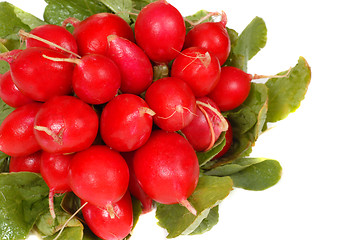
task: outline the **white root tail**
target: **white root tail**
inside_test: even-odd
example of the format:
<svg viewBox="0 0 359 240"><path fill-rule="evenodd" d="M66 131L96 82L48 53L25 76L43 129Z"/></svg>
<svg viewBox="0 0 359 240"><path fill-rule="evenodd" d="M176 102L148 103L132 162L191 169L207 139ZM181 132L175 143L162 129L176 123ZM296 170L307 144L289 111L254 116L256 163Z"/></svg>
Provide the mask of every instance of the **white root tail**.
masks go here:
<svg viewBox="0 0 359 240"><path fill-rule="evenodd" d="M179 204L183 206L191 213L196 216L197 215L197 211L191 204L187 199L183 200L179 203Z"/></svg>

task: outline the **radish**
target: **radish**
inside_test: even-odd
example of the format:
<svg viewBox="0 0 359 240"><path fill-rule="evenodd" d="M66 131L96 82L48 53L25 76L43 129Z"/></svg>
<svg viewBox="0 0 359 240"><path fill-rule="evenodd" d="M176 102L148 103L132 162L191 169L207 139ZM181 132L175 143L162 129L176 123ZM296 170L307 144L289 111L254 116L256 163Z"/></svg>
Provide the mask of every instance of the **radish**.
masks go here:
<svg viewBox="0 0 359 240"><path fill-rule="evenodd" d="M34 129L34 133L37 141L43 150L52 153L70 153L83 150L89 147L95 140L98 130L99 121L96 112L87 104L78 98L71 96L57 96L43 104L36 116Z"/></svg>
<svg viewBox="0 0 359 240"><path fill-rule="evenodd" d="M82 56L92 53L93 54L100 54L105 55L107 46L107 37L110 35L115 35L129 39L130 41L134 41L134 35L132 30L128 23L120 17L115 14L109 13L99 13L91 16L82 21L74 18L68 18L63 22L63 26L65 26L69 23L74 26L73 36L75 37L78 47L79 54Z"/></svg>
<svg viewBox="0 0 359 240"><path fill-rule="evenodd" d="M26 48L35 47L40 47L49 48L63 53L68 55L68 51L77 54L78 50L76 40L72 34L65 28L57 25L50 24L47 24L36 27L31 30L29 34L27 34L21 31L20 34L26 41ZM55 44L69 51L62 50L53 45ZM45 43L47 42L41 41L44 39L48 41L52 44Z"/></svg>
<svg viewBox="0 0 359 240"><path fill-rule="evenodd" d="M228 33L226 29L227 19L226 14L222 11L221 18L221 22L207 22L196 25L187 33L185 40L184 48L195 47L199 47L204 49L210 52L218 58L220 65L224 64L228 57L231 49L231 44L230 39Z"/></svg>
<svg viewBox="0 0 359 240"><path fill-rule="evenodd" d="M142 9L138 15L135 25L135 36L136 42L145 52L152 61L159 64L166 64L175 58L181 50L184 43L186 31L184 20L179 11L165 0L158 0L149 4Z"/></svg>
<svg viewBox="0 0 359 240"><path fill-rule="evenodd" d="M50 212L52 217L55 218L55 215L53 199L55 193L63 193L71 191L68 181L68 174L69 170L70 162L73 156L72 154L66 154L68 155L60 154L48 153L43 151L41 156L40 167L40 172L43 178L50 190L49 193L49 206Z"/></svg>
<svg viewBox="0 0 359 240"><path fill-rule="evenodd" d="M75 63L76 65L73 72L72 82L74 93L83 101L90 104L102 104L109 101L115 97L121 84L121 74L120 70L115 63L109 58L103 55L95 54L88 54L80 59L66 58L53 58L45 56L47 59L57 62L68 62Z"/></svg>
<svg viewBox="0 0 359 240"><path fill-rule="evenodd" d="M37 142L33 131L35 118L42 105L41 103L30 103L16 109L7 116L2 123L0 127L0 150L6 154L14 157L25 156L36 152L40 150L41 148Z"/></svg>
<svg viewBox="0 0 359 240"><path fill-rule="evenodd" d="M155 115L153 111L149 109L147 104L143 99L136 95L130 94L122 94L117 96L105 106L101 115L100 124L100 131L103 141L109 146L117 151L124 152L132 151L143 145L148 139L151 133L153 120L151 115Z"/></svg>
<svg viewBox="0 0 359 240"><path fill-rule="evenodd" d="M95 235L96 235L102 239L109 240L118 240L123 239L130 234L133 226L133 217L132 202L130 194L127 192L122 199L117 202L113 204L113 210L116 218L112 218L108 212L104 209L90 203L83 207L82 212L86 223ZM85 204L85 200L81 200L82 205Z"/></svg>
<svg viewBox="0 0 359 240"><path fill-rule="evenodd" d="M121 75L122 81L120 90L124 93L140 94L146 90L152 82L153 76L153 70L152 65L146 54L143 51L143 50L134 43L124 38L113 35L109 35L108 38L108 43L107 54L117 65L121 71Z"/></svg>
<svg viewBox="0 0 359 240"><path fill-rule="evenodd" d="M161 130L155 130L145 145L136 150L133 161L135 174L141 186L147 195L155 201L164 204L173 204L178 203L186 207L192 214L196 215L196 211L187 199L192 194L196 187L199 176L199 166L197 157L195 151L187 140L179 134L172 132L168 132Z"/></svg>
<svg viewBox="0 0 359 240"><path fill-rule="evenodd" d="M69 173L69 183L72 190L78 197L89 203L105 209L110 213L112 219L115 217L114 204L124 196L127 190L129 181L129 171L126 162L120 154L106 146L100 145L94 145L83 151L76 153L71 161Z"/></svg>
<svg viewBox="0 0 359 240"><path fill-rule="evenodd" d="M155 204L151 198L146 194L140 185L134 171L133 162L134 155L135 151L131 151L133 152L124 152L120 154L125 158L123 159L125 159L129 169L130 174L129 185L129 190L131 194L132 195L140 201L142 206L142 210L141 214L145 214L153 210L155 206Z"/></svg>
<svg viewBox="0 0 359 240"><path fill-rule="evenodd" d="M33 48L28 48L21 51L16 50L12 53L0 54L0 59L9 61L12 78L15 84L22 93L36 101L44 102L54 96L65 95L72 93L72 87L71 83L74 64L65 62L55 62L42 57L45 55L49 57L60 58L66 57L66 55L52 49L37 47L31 47Z"/></svg>
<svg viewBox="0 0 359 240"><path fill-rule="evenodd" d="M226 120L221 114L219 109L213 101L207 97L202 97L197 99L197 110L194 118L189 125L182 129L181 131L185 136L186 138L191 144L196 151L207 151L211 149L219 137L222 132L228 130L228 125Z"/></svg>
<svg viewBox="0 0 359 240"><path fill-rule="evenodd" d="M183 128L189 124L192 120L196 111L196 103L195 97L193 93L188 84L180 79L172 77L166 77L168 78L163 78L156 81L148 88L146 92L145 99L150 108L157 114L154 117L154 123L162 129L168 131L177 131Z"/></svg>
<svg viewBox="0 0 359 240"><path fill-rule="evenodd" d="M12 79L10 71L9 71L0 76L0 98L7 104L12 107L16 108L24 105L28 103L34 102L32 99L26 96L17 88Z"/></svg>
<svg viewBox="0 0 359 240"><path fill-rule="evenodd" d="M10 159L9 168L9 172L20 172L25 171L29 172L40 173L40 163L42 152L41 150L36 152L29 155L16 157L11 157Z"/></svg>
<svg viewBox="0 0 359 240"><path fill-rule="evenodd" d="M220 74L221 70L220 64L216 56L204 49L196 47L192 47L184 50L177 56L173 62L171 72L171 76L179 78L187 82L191 88L195 96L198 97L204 96L211 92L217 84L220 78Z"/></svg>

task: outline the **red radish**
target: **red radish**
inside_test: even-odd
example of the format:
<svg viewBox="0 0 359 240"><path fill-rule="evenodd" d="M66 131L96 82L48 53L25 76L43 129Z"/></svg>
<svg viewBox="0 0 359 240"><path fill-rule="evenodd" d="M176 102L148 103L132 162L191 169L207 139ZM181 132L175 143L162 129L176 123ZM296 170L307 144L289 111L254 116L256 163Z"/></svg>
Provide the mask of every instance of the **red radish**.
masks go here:
<svg viewBox="0 0 359 240"><path fill-rule="evenodd" d="M186 207L191 213L195 215L196 211L193 206L189 203L187 199L195 190L199 176L199 166L197 157L195 151L187 140L179 134L172 132L168 132L161 130L155 130L146 144L135 152L133 163L136 176L141 186L148 196L159 203L168 204L173 204L178 203Z"/></svg>
<svg viewBox="0 0 359 240"><path fill-rule="evenodd" d="M99 122L97 114L90 106L78 98L71 96L57 96L44 103L36 116L34 129L35 136L42 149L51 153L70 153L83 150L89 147L94 141L97 135Z"/></svg>
<svg viewBox="0 0 359 240"><path fill-rule="evenodd" d="M204 49L196 47L192 47L184 50L175 59L172 65L171 76L179 78L187 82L190 86L195 96L198 97L204 96L211 92L217 84L220 78L221 67L217 58L211 53Z"/></svg>
<svg viewBox="0 0 359 240"><path fill-rule="evenodd" d="M9 168L9 172L20 172L25 171L29 172L40 173L40 161L42 153L42 151L41 150L36 152L29 155L16 157L11 157L10 160Z"/></svg>
<svg viewBox="0 0 359 240"><path fill-rule="evenodd" d="M115 97L121 84L121 72L116 63L106 56L97 54L88 54L80 59L66 58L47 58L50 60L60 62L71 62L76 64L73 73L72 82L74 91L77 96L78 97L85 102L91 104L102 104L109 101Z"/></svg>
<svg viewBox="0 0 359 240"><path fill-rule="evenodd" d="M130 41L134 41L134 35L132 30L128 23L120 17L115 14L109 13L99 13L91 16L82 21L72 18L67 19L63 22L63 26L70 22L74 27L73 35L77 42L79 53L82 56L92 53L93 54L100 54L105 55L107 46L107 36L111 35L115 35L129 39Z"/></svg>
<svg viewBox="0 0 359 240"><path fill-rule="evenodd" d="M149 109L147 104L143 99L136 95L130 94L122 94L117 96L105 106L101 115L100 124L100 131L103 141L110 147L118 151L123 152L133 151L143 145L148 139L151 133L153 120L151 115L154 115L153 111Z"/></svg>
<svg viewBox="0 0 359 240"><path fill-rule="evenodd" d="M132 195L140 201L142 206L142 210L141 214L145 214L153 210L154 208L154 203L152 199L146 194L140 185L134 171L133 163L133 159L135 151L131 152L125 152L120 154L124 157L129 168L130 175L129 184L129 190L131 194Z"/></svg>
<svg viewBox="0 0 359 240"><path fill-rule="evenodd" d="M35 117L42 105L41 103L30 103L16 109L7 116L2 123L0 127L0 150L8 155L16 157L21 156L25 156L36 152L40 150L40 146L37 142L33 131L34 125Z"/></svg>
<svg viewBox="0 0 359 240"><path fill-rule="evenodd" d="M226 142L224 147L222 149L214 158L215 159L217 159L223 156L230 148L232 144L233 140L233 130L231 125L229 121L226 118L228 125L228 129L226 133L225 134L225 138Z"/></svg>
<svg viewBox="0 0 359 240"><path fill-rule="evenodd" d="M211 149L223 131L227 131L228 127L227 121L225 119L221 114L219 109L213 101L207 97L202 97L197 99L197 110L194 118L189 125L182 129L181 132L184 134L186 138L191 144L196 151L206 151Z"/></svg>
<svg viewBox="0 0 359 240"><path fill-rule="evenodd" d="M113 219L106 210L102 208L89 203L84 206L82 210L83 215L86 223L95 235L96 235L102 239L109 240L118 240L123 239L130 234L133 226L133 217L132 202L130 194L127 192L123 198L117 202L113 204L113 208L115 216ZM81 200L82 206L86 201Z"/></svg>
<svg viewBox="0 0 359 240"><path fill-rule="evenodd" d="M107 54L112 60L116 62L121 71L122 82L120 90L124 93L140 94L146 90L152 82L153 76L153 70L152 65L146 54L134 43L124 38L113 35L109 35L108 38L108 45Z"/></svg>
<svg viewBox="0 0 359 240"><path fill-rule="evenodd" d="M55 193L63 193L71 191L68 180L68 174L69 170L70 162L73 156L73 155L69 154L63 155L65 154L58 154L48 153L43 151L41 158L40 167L40 172L43 178L50 190L49 193L49 204L50 212L53 218L55 218L55 213L54 209L53 198Z"/></svg>
<svg viewBox="0 0 359 240"><path fill-rule="evenodd" d="M71 83L74 64L65 62L55 62L45 58L44 55L49 57L60 58L66 57L67 56L55 50L44 48L34 47L19 51L15 51L11 59L8 59L12 78L15 84L22 93L36 101L40 101L44 102L54 96L65 95L70 94L72 91ZM0 59L4 59L1 55Z"/></svg>
<svg viewBox="0 0 359 240"><path fill-rule="evenodd" d="M226 66L222 67L220 80L218 84L208 96L215 102L222 112L231 110L237 107L243 103L249 94L250 91L251 81L254 78L249 74L243 71L238 68L230 66Z"/></svg>
<svg viewBox="0 0 359 240"><path fill-rule="evenodd" d="M126 162L120 154L106 146L100 145L94 145L85 150L77 153L76 153L71 161L69 173L69 182L72 190L77 196L85 201L102 208L106 208L113 218L114 216L114 204L124 196L127 190L129 181L129 171Z"/></svg>
<svg viewBox="0 0 359 240"><path fill-rule="evenodd" d="M174 59L182 49L184 43L186 31L184 20L179 11L165 0L158 0L149 4L140 11L135 24L135 35L136 43L142 48L152 61L160 64L167 63Z"/></svg>
<svg viewBox="0 0 359 240"><path fill-rule="evenodd" d="M227 19L226 15L223 11L220 17L222 17L220 22L207 22L196 25L187 33L185 41L184 48L195 47L199 47L204 49L210 52L215 55L218 59L221 65L223 65L228 57L231 49L231 44L230 39L228 33L226 29Z"/></svg>
<svg viewBox="0 0 359 240"><path fill-rule="evenodd" d="M169 131L177 131L183 128L189 124L192 120L196 111L196 107L195 98L188 84L180 79L172 77L166 77L168 78L163 78L156 81L148 88L146 92L145 99L150 108L157 114L154 117L154 121L161 129Z"/></svg>
<svg viewBox="0 0 359 240"><path fill-rule="evenodd" d="M25 34L20 32L20 35L23 35L26 40L26 48L35 47L40 47L49 48L54 50L59 51L67 55L69 54L53 45L55 44L67 50L76 54L78 53L78 50L76 40L72 34L65 28L57 25L47 24L36 27L30 31L30 34ZM53 44L49 44L39 40L39 38L47 40Z"/></svg>
<svg viewBox="0 0 359 240"><path fill-rule="evenodd" d="M34 102L32 99L26 96L21 92L19 90L14 83L12 79L10 71L9 71L0 76L0 98L7 104L12 107L16 108L24 105L28 103Z"/></svg>

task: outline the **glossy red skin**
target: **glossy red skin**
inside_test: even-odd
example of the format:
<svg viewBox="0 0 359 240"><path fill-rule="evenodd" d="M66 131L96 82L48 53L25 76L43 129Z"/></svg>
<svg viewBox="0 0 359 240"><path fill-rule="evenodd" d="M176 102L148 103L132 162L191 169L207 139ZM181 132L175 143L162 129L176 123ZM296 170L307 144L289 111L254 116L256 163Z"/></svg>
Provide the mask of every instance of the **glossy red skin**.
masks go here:
<svg viewBox="0 0 359 240"><path fill-rule="evenodd" d="M134 171L133 163L134 151L132 152L125 152L120 154L124 157L129 168L130 175L129 186L129 190L132 196L133 196L140 201L142 206L142 210L141 214L145 214L153 210L154 208L154 203L152 199L146 194L140 185Z"/></svg>
<svg viewBox="0 0 359 240"><path fill-rule="evenodd" d="M220 78L221 68L218 59L211 53L204 49L196 47L192 47L184 50L177 56L172 65L171 72L171 76L179 78L187 82L191 88L193 92L196 97L201 97L206 95L212 91L217 84ZM194 59L199 56L203 59Z"/></svg>
<svg viewBox="0 0 359 240"><path fill-rule="evenodd" d="M56 58L66 58L67 56L51 49L36 47L32 48L28 48L20 52L10 65L11 73L13 80L15 84L21 92L36 101L44 102L55 96L66 95L72 93L72 76L74 64L65 62L57 62L44 58L43 55Z"/></svg>
<svg viewBox="0 0 359 240"><path fill-rule="evenodd" d="M47 127L56 136L51 136L43 131L34 129L34 133L37 141L43 150L52 153L71 153L83 150L89 147L94 141L98 131L99 121L96 112L87 104L78 98L71 96L57 96L43 104L43 105L36 116L35 122L35 126Z"/></svg>
<svg viewBox="0 0 359 240"><path fill-rule="evenodd" d="M74 68L73 77L73 88L76 95L82 100L87 103L92 104L102 104L107 102L114 98L118 91L121 85L121 72L114 61L107 57L103 55L95 54L90 54L81 58Z"/></svg>
<svg viewBox="0 0 359 240"><path fill-rule="evenodd" d="M205 49L213 54L219 59L220 65L224 64L228 57L231 49L231 44L229 36L227 31L224 25L220 22L206 22L195 26L187 33L185 41L184 48L195 47L199 47Z"/></svg>
<svg viewBox="0 0 359 240"><path fill-rule="evenodd" d="M149 59L142 49L132 42L124 38L116 36L112 36L112 39L108 41L108 45L107 54L113 61L115 61L121 72L122 81L120 90L124 93L130 93L138 95L146 90L152 82L153 78L153 70L152 65Z"/></svg>
<svg viewBox="0 0 359 240"><path fill-rule="evenodd" d="M30 33L44 39L49 41L66 49L72 52L77 54L78 50L76 40L72 34L65 28L57 25L48 24L42 25L32 29ZM32 38L28 38L26 41L26 48L33 47L43 47L52 49L63 53L67 55L70 54L56 47Z"/></svg>
<svg viewBox="0 0 359 240"><path fill-rule="evenodd" d="M13 157L10 158L9 170L10 174L12 172L22 172L24 171L29 172L40 173L40 162L42 153L41 149L40 151L25 156Z"/></svg>
<svg viewBox="0 0 359 240"><path fill-rule="evenodd" d="M249 94L251 84L252 76L241 70L237 68L230 66L226 66L222 68L220 80L218 84L208 96L213 100L222 111L228 111L234 109L242 104L245 100Z"/></svg>
<svg viewBox="0 0 359 240"><path fill-rule="evenodd" d="M99 13L91 16L82 21L78 24L74 28L73 34L77 42L79 53L82 56L89 54L100 54L105 55L107 46L107 36L111 35L115 35L129 39L130 41L134 41L134 35L132 30L128 23L120 17L115 14L109 13Z"/></svg>
<svg viewBox="0 0 359 240"><path fill-rule="evenodd" d="M199 169L198 160L195 151L187 140L179 134L172 132L168 132L161 130L155 130L146 144L135 152L133 163L136 176L141 186L148 196L159 203L168 204L180 203L182 201L187 199L194 191L198 182L199 174Z"/></svg>
<svg viewBox="0 0 359 240"><path fill-rule="evenodd" d="M145 99L150 108L157 114L154 117L154 121L158 127L164 130L169 131L177 131L183 128L189 124L192 120L196 111L196 100L194 95L188 84L180 79L172 77L166 77L168 78L163 78L156 81L148 88L146 92ZM178 111L178 107L180 107L184 110L182 112Z"/></svg>
<svg viewBox="0 0 359 240"><path fill-rule="evenodd" d="M189 125L182 129L181 131L185 136L186 138L191 144L196 151L206 151L210 144L212 136L209 125L207 121L205 116L197 106L197 110L194 118ZM221 123L221 119L211 110L205 106L201 106L206 112L212 124L215 135L215 141L218 139L222 131L223 130L219 127ZM219 109L213 101L207 97L201 97L196 100L209 104L213 107L219 111Z"/></svg>
<svg viewBox="0 0 359 240"><path fill-rule="evenodd" d="M230 122L226 119L228 124L228 129L226 133L225 134L225 138L226 142L224 147L223 148L214 158L215 159L217 159L223 156L230 148L233 142L233 130Z"/></svg>
<svg viewBox="0 0 359 240"><path fill-rule="evenodd" d="M25 156L36 152L40 150L41 148L37 142L33 131L34 125L35 117L42 105L41 103L30 103L16 109L7 116L2 123L0 127L0 150L8 155L16 157L21 156Z"/></svg>
<svg viewBox="0 0 359 240"><path fill-rule="evenodd" d="M117 151L113 150L106 146L102 145L94 145L85 150L77 153L76 153L71 161L69 175L69 181L72 191L80 198L92 204L105 208L109 205L112 205L121 199L125 194L127 190L129 181L129 171L126 163L122 156Z"/></svg>
<svg viewBox="0 0 359 240"><path fill-rule="evenodd" d="M7 104L12 107L16 108L24 105L28 103L34 102L35 101L21 93L14 83L12 79L10 71L9 71L0 76L0 98Z"/></svg>
<svg viewBox="0 0 359 240"><path fill-rule="evenodd" d="M72 154L58 154L50 153L43 151L41 158L40 167L40 172L44 180L49 188L55 193L62 193L71 191L68 180L68 175L70 163L73 156Z"/></svg>
<svg viewBox="0 0 359 240"><path fill-rule="evenodd" d="M109 240L115 240L124 239L131 232L133 224L133 217L132 202L130 194L126 193L124 197L113 205L115 213L115 218L111 218L109 213L105 209L101 208L89 203L84 206L82 210L83 215L86 223L89 227L93 233L102 239ZM86 202L81 199L81 203L82 205Z"/></svg>
<svg viewBox="0 0 359 240"><path fill-rule="evenodd" d="M136 42L145 52L151 60L157 63L168 63L176 57L182 49L185 39L186 30L184 21L182 16L178 10L170 4L164 0L159 0L149 4L140 11L135 24L135 34Z"/></svg>
<svg viewBox="0 0 359 240"><path fill-rule="evenodd" d="M147 104L143 99L136 95L132 94L119 94L104 107L100 120L100 132L103 140L107 145L116 150L122 152L126 152L135 150L141 146L147 141L151 134L153 121L152 116L146 113L141 112L141 108L148 108Z"/></svg>

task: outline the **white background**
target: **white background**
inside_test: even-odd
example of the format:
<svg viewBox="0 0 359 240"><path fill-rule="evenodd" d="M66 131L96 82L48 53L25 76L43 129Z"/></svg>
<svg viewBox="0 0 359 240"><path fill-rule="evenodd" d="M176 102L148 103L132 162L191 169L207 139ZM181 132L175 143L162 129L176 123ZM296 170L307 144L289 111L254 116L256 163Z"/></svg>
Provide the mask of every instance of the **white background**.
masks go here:
<svg viewBox="0 0 359 240"><path fill-rule="evenodd" d="M260 74L274 74L295 65L300 55L305 57L312 68L312 80L305 99L298 110L283 121L276 123L276 127L262 135L258 141L251 156L278 159L283 167L283 177L277 185L265 191L255 192L236 189L220 204L220 222L209 232L199 236L179 237L178 240L202 240L227 239L260 240L264 239L289 240L340 239L359 240L359 173L358 108L359 20L356 1L352 0L332 1L322 1L304 0L299 1L281 0L268 1L264 0L237 1L231 0L212 1L204 0L169 0L184 16L192 14L201 9L212 11L226 11L228 18L228 27L233 28L240 33L255 16L262 17L266 23L268 31L267 45L249 63L248 72ZM166 233L156 225L154 212L141 217L133 235L133 240L152 239L165 239ZM45 3L39 0L11 0L15 5L41 18Z"/></svg>

